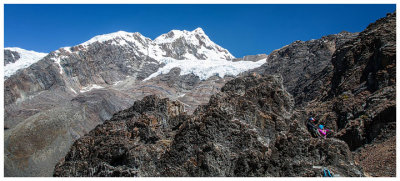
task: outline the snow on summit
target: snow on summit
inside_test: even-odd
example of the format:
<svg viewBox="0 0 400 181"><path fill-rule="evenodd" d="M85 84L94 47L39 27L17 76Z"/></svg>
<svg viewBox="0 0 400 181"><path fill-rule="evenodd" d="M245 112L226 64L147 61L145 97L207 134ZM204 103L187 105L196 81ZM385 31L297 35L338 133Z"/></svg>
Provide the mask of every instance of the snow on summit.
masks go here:
<svg viewBox="0 0 400 181"><path fill-rule="evenodd" d="M168 73L172 68L177 67L181 69L181 75L192 73L204 80L214 75L222 77L226 75L236 75L240 73L260 66L265 63L265 59L256 62L244 61L233 62L234 56L227 50L210 40L202 28L197 28L193 31L181 30L173 30L159 36L153 40L144 36L138 32L133 33L122 31L95 36L89 40L80 44L83 48L78 51L84 51L95 43L103 43L107 45L118 46L128 51L132 51L140 56L145 55L157 61L152 63L164 64L163 66L143 81L148 80L158 75ZM18 70L27 67L41 59L48 54L25 50L18 48L6 48L6 50L17 51L22 57L14 63L7 64L5 67L5 76L8 77L13 74ZM61 65L61 59L68 57L70 55L61 55L58 49L55 55L52 59L60 68L60 74L63 74L63 69ZM69 47L64 47L65 52L72 53ZM80 54L74 51L73 53Z"/></svg>
<svg viewBox="0 0 400 181"><path fill-rule="evenodd" d="M177 67L181 69L181 75L193 73L203 80L215 75L222 77L226 75L231 75L235 76L242 72L258 67L265 63L266 59L255 62L246 61L232 62L231 60L235 58L230 52L215 43L207 36L202 28L197 28L193 31L181 30L171 30L170 32L163 34L152 40L138 33L131 33L122 31L96 36L85 42L79 45L88 46L97 42L101 43L106 42L112 45L122 46L125 48L130 49L139 53L150 57L165 65L156 72L149 76L144 81L148 80L159 75L168 73L172 68Z"/></svg>
<svg viewBox="0 0 400 181"><path fill-rule="evenodd" d="M100 43L103 42L111 40L115 40L120 41L120 40L129 41L135 41L135 36L142 37L144 38L139 32L131 33L123 31L119 31L117 32L107 34L99 35L98 35L85 42L79 45L83 45L86 46L93 43L98 42Z"/></svg>
<svg viewBox="0 0 400 181"><path fill-rule="evenodd" d="M133 49L156 60L159 60L166 57L169 57L168 52L177 51L175 46L179 45L197 49L197 52L191 52L188 50L182 54L180 59L185 59L189 60L198 59L223 59L230 60L235 58L230 52L211 41L201 28L198 28L192 31L182 30L173 30L165 34L163 34L153 40L144 36L137 32L133 33L122 31L106 34L96 36L85 42L79 45L88 46L97 42L101 43L106 42L110 43L113 45L118 45ZM181 52L173 52L177 54ZM200 56L203 58L198 58Z"/></svg>
<svg viewBox="0 0 400 181"><path fill-rule="evenodd" d="M192 31L182 30L173 30L165 34L161 35L154 40L157 44L164 46L170 46L174 43L180 42L188 44L193 46L197 48L197 54L204 55L206 59L223 59L230 60L235 58L229 51L223 48L216 44L207 36L202 28L198 28ZM183 57L187 59L193 59L193 53L186 52Z"/></svg>
<svg viewBox="0 0 400 181"><path fill-rule="evenodd" d="M21 48L15 47L9 47L11 48L6 48L3 50L9 50L15 52L16 52L19 54L20 58L13 63L6 64L4 68L4 75L5 77L9 77L17 72L18 70L26 68L35 63L47 55L47 53L43 53L27 50Z"/></svg>

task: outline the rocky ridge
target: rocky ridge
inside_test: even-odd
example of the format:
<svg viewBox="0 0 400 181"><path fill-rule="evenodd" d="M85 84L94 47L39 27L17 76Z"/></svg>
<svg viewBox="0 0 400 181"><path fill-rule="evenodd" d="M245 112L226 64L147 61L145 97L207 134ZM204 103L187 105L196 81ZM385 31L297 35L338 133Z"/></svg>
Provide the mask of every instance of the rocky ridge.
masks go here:
<svg viewBox="0 0 400 181"><path fill-rule="evenodd" d="M162 123L149 123L149 119L164 122L159 116L169 115L168 111L161 113L153 109L142 111L134 110L135 114L150 114L149 118L145 116L131 120L142 122L155 132L140 133L143 138L153 140L159 138L168 140L162 143L150 141L134 142L136 146L146 151L131 152L122 156L113 152L106 158L93 159L85 156L83 158L93 161L89 164L75 161L76 157L70 155L65 167L60 163L55 171L55 175L85 176L92 175L111 176L194 175L198 176L215 175L237 176L243 174L258 176L319 176L318 170L312 166L325 165L339 175L350 176L370 175L377 176L395 176L395 165L381 172L369 167L369 163L383 165L384 160L395 160L395 152L392 148L395 143L395 113L392 108L395 104L395 62L393 58L395 54L395 14L388 14L388 16L371 25L359 35L345 32L305 42L299 41L273 52L266 57L269 64L243 74L237 80L232 76L219 77L213 76L203 81L194 74L181 75L179 68L171 69L167 74L163 74L147 81L138 81L141 76L145 77L151 73L128 73L120 79L111 78L107 83L92 84L98 80L105 82L104 76L91 80L83 78L88 84L75 87L69 85L77 84L54 85L43 91L38 88L28 88L32 93L24 93L6 106L6 125L10 125L5 135L5 175L11 176L32 175L49 176L51 169L74 141L102 122L115 126L108 121L114 113L127 108L136 100L140 100L147 95L158 94L161 98L151 97L143 99L144 103L157 107L153 102L172 102L168 100L158 101L167 97L179 104L179 114L183 115L176 124L180 125L184 122L192 126L185 131L184 135L197 139L201 142L217 139L218 145L204 146L219 149L220 145L234 156L228 157L234 160L239 157L242 163L228 161L229 169L220 168L220 161L206 154L208 149L192 148L189 154L175 149L169 156L164 155L164 148L170 148L178 129L165 129ZM261 94L260 88L256 88L255 82L260 84L278 82L282 82L286 90L293 95L294 106L289 98L284 98L285 105L292 105L290 111L284 111L294 123L280 131L283 135L272 134L265 136L270 139L279 137L280 143L268 147L282 152L279 157L287 161L274 161L277 156L270 158L259 157L259 148L251 156L227 140L219 140L205 130L193 131L199 123L189 122L195 119L199 122L211 123L199 115L210 114L209 119L221 113L237 116L247 121L251 120L248 113L234 113L230 110L241 110L229 96L252 100L247 105L270 116L270 110L265 110L256 103L269 100L254 100L244 94L251 86ZM329 128L334 130L327 141L310 138L304 127L303 121L310 115L314 116ZM126 38L103 39L99 37L76 47L86 49L96 43L99 48L105 44L111 47L131 46ZM62 71L61 67L65 67L63 59L50 59L47 64L43 62L34 68L41 69L42 65L49 65L42 77L51 78L50 74ZM265 144L265 140L255 142L253 136L262 137L263 132L258 123L251 123L256 133L248 135L246 129L241 129L249 137L250 143L256 145ZM366 155L364 151L376 151L380 149L390 158L371 159L373 155ZM225 98L218 99L209 97L218 92L227 81L233 79L240 87L233 87L229 82L220 94ZM105 145L113 143L121 137L112 134L111 138L102 136L98 141ZM173 170L166 170L167 167L158 161L148 162L149 155L158 157L165 156L164 162L170 165ZM22 133L37 135L35 140L27 140L33 149L26 149ZM177 58L190 52L190 46L183 45L181 40L180 46L186 47L171 55ZM340 164L315 153L301 153L306 149L325 154L330 158L339 156ZM50 130L53 140L39 134L34 130ZM177 136L185 143L175 143L175 147L182 147L194 141ZM208 106L200 106L192 116L187 116L181 109L192 112L197 106L208 102ZM341 154L334 154L316 147L323 147L328 145ZM28 71L14 81L26 80L33 75ZM264 164L252 162L242 157L249 157L268 162ZM225 161L226 156L212 149L212 153ZM257 61L262 55L241 59L247 61ZM136 161L122 162L118 158L130 158L131 154ZM267 74L281 74L282 78L268 78ZM299 147L296 152L279 144ZM338 80L339 85L346 85L337 89L330 86ZM70 53L72 47L59 49L60 52ZM141 59L156 65L151 57ZM113 132L107 127L102 127L103 133ZM308 166L304 168L297 168L298 162ZM292 159L297 153L308 160L300 158ZM368 76L360 81L354 81L365 74ZM173 160L187 165L170 164ZM387 149L376 145L387 143ZM124 138L122 144L133 143ZM352 65L350 69L341 69L348 64ZM82 151L86 149L87 144L82 142ZM215 117L222 120L221 125L228 125L225 120ZM202 134L207 135L210 139L197 136ZM112 48L105 48L103 52L109 52ZM179 154L184 155L183 159L177 158ZM222 134L231 134L231 129ZM138 166L144 159L146 164ZM153 171L163 167L164 171ZM102 148L89 148L98 151ZM354 154L357 161L351 160ZM281 67L273 65L283 63ZM111 65L110 70L116 69ZM136 36L129 34L129 38ZM50 117L43 117L49 113ZM96 65L90 68L97 69ZM197 168L200 163L203 167ZM273 88L279 89L280 85ZM26 81L22 85L30 83Z"/></svg>
<svg viewBox="0 0 400 181"><path fill-rule="evenodd" d="M395 24L396 12L389 15L368 26L366 30L358 34L344 33L306 42L296 42L272 53L268 57L266 65L246 73L230 81L215 95L211 97L207 105L199 106L190 117L182 113L184 119L179 121L180 126L177 131L172 131L166 149L160 151L161 146L157 141L165 138L161 136L155 138L156 142L136 142L139 148L146 147L146 152L139 151L130 146L132 139L141 140L137 137L114 135L97 138L93 133L104 129L106 134L113 132L109 125L122 125L123 135L136 133L126 126L130 121L139 122L136 118L126 117L121 118L120 113L116 114L113 119L98 127L89 134L75 143L70 152L55 168L53 176L320 176L320 167L326 167L336 175L345 176L395 176L395 131ZM306 129L304 122L308 116L313 116L332 131L327 139L313 138ZM111 159L103 159L100 153L109 153L120 149L125 150L122 157L126 162L114 165ZM115 146L114 140L121 140L115 148L97 147L93 142L108 142ZM389 167L382 171L371 165L383 165L389 161ZM159 98L153 96L143 99L150 104ZM389 158L365 153L380 151ZM142 128L151 129L154 125L147 121ZM163 131L156 131L141 136L145 138ZM287 72L288 68L308 71ZM273 66L279 59L282 66ZM266 74L280 74L283 76L270 76ZM155 125L163 120L156 118ZM89 145L86 140L93 140ZM155 157L145 157L151 154Z"/></svg>
<svg viewBox="0 0 400 181"><path fill-rule="evenodd" d="M75 142L67 156L55 168L54 176L315 176L319 174L318 170L313 169L313 165L323 165L344 176L361 176L360 168L355 166L347 146L344 142L334 139L321 140L317 138L311 138L299 120L293 121L293 97L285 91L280 77L272 76L249 76L231 80L222 88L222 92L212 97L207 105L201 106L190 117L183 112L182 104L153 96L146 97L127 110L115 114L112 119L98 126L87 135Z"/></svg>
<svg viewBox="0 0 400 181"><path fill-rule="evenodd" d="M71 47L64 47L50 53L42 59L26 68L18 70L5 80L5 176L51 176L55 163L66 154L69 148L76 139L87 133L97 125L111 118L114 113L127 108L133 104L135 100L139 100L148 95L155 94L172 99L181 101L189 112L193 112L198 105L206 103L211 95L219 90L232 76L228 74L223 78L214 75L204 80L194 73L182 74L181 68L175 68L166 74L158 75L148 80L143 80L171 61L209 61L214 58L217 63L222 60L226 63L230 62L234 57L226 50L212 42L202 29L199 28L193 31L184 31L174 30L154 40L145 37L139 33L118 32L97 36L81 44ZM26 148L27 143L32 146Z"/></svg>

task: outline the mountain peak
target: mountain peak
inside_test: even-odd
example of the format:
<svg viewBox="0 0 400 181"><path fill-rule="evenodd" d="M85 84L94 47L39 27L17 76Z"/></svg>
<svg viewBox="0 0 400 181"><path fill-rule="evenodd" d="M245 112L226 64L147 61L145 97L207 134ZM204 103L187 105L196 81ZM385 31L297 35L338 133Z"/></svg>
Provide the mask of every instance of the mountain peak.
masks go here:
<svg viewBox="0 0 400 181"><path fill-rule="evenodd" d="M91 44L95 42L104 42L109 40L118 39L124 39L131 38L134 36L144 37L138 32L132 33L120 30L120 31L115 32L107 34L99 35L98 35L83 43L80 45L87 45Z"/></svg>
<svg viewBox="0 0 400 181"><path fill-rule="evenodd" d="M194 30L192 32L200 34L205 34L204 30L200 27L199 27Z"/></svg>
<svg viewBox="0 0 400 181"><path fill-rule="evenodd" d="M207 38L208 38L204 32L202 28L199 27L192 31L182 30L171 30L170 32L161 35L154 40L157 43L171 43L182 37L185 39L190 41L191 40L195 41L196 39L196 35L202 35Z"/></svg>
<svg viewBox="0 0 400 181"><path fill-rule="evenodd" d="M201 60L210 59L215 59L213 60L221 59L230 60L236 58L228 52L229 51L221 47L212 41L210 39L204 32L202 28L199 27L192 31L182 30L171 30L170 32L161 35L154 40L156 44L167 47L171 45L174 46L180 46L181 48L176 54L175 56L170 56L179 59L203 59ZM197 51L193 52L194 47Z"/></svg>

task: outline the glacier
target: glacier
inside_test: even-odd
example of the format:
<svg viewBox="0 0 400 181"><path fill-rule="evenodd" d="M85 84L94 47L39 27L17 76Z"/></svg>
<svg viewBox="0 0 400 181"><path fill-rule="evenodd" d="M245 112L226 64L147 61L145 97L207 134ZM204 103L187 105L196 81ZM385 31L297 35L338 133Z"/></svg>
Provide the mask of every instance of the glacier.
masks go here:
<svg viewBox="0 0 400 181"><path fill-rule="evenodd" d="M176 68L176 67L181 69L180 75L193 74L197 76L202 80L205 80L214 75L218 76L222 78L227 75L235 76L245 71L259 67L265 63L266 63L266 59L262 59L258 61L254 62L248 61L242 61L234 62L220 59L220 60L211 59L205 60L178 60L168 59L165 66L161 68L156 72L152 74L142 81L146 81L159 75L169 73L171 69Z"/></svg>
<svg viewBox="0 0 400 181"><path fill-rule="evenodd" d="M35 52L36 51L26 50L21 48L15 47L6 47L8 48L4 48L4 50L8 50L16 52L20 55L20 58L13 63L6 64L4 67L4 75L5 77L9 77L17 72L18 70L26 68L33 64L37 62L41 59L47 55L47 53Z"/></svg>

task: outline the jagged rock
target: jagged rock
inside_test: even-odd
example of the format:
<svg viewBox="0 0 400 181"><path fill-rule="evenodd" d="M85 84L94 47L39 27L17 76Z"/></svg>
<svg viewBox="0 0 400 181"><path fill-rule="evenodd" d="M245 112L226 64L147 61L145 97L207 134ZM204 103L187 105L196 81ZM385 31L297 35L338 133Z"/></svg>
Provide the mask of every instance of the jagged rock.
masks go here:
<svg viewBox="0 0 400 181"><path fill-rule="evenodd" d="M378 20L370 25L354 39L346 42L333 54L332 61L333 67L323 79L328 89L322 89L320 98L308 104L304 109L311 113L322 115L330 115L326 117L320 116L321 121L335 131L333 136L343 140L348 144L350 149L357 155L364 155L365 156L358 156L358 162L365 168L366 174L377 176L394 176L396 166L395 163L387 160L395 158L395 140L395 136L388 136L381 141L389 145L383 145L375 141L385 132L395 132L395 127L388 126L396 122L396 90L395 85L396 81L395 76L396 63L395 59L396 51L396 13L389 13L386 17ZM379 149L390 158L371 156L367 156L363 151L359 154L359 149L373 151ZM383 171L376 170L369 164L380 165L387 163L392 163Z"/></svg>
<svg viewBox="0 0 400 181"><path fill-rule="evenodd" d="M315 176L319 175L319 170L312 169L314 164L322 165L343 176L363 176L360 168L354 165L351 152L343 141L332 139L325 140L310 138L303 125L296 120L291 120L292 116L294 103L291 95L287 93L282 84L282 78L275 76L246 76L231 80L222 88L222 92L212 96L208 104L199 107L191 117L183 113L181 104L165 99L159 99L154 96L145 97L143 101L136 102L130 109L115 114L111 120L98 126L87 135L76 142L67 155L55 168L54 176ZM165 126L160 125L165 118Z"/></svg>
<svg viewBox="0 0 400 181"><path fill-rule="evenodd" d="M258 54L256 55L249 55L245 56L242 58L237 58L232 61L254 61L252 62L258 61L262 59L265 59L269 56L265 54Z"/></svg>
<svg viewBox="0 0 400 181"><path fill-rule="evenodd" d="M331 136L344 140L353 152L361 147L369 147L365 144L374 144L374 139L391 124L396 121L395 86L396 58L396 13L390 13L385 17L369 25L362 33L353 33L343 32L307 42L298 41L273 52L268 56L267 63L261 67L249 72L249 74L259 73L264 74L281 74L284 79L284 84L295 99L297 112L303 112L298 117L304 120L309 116L313 116L322 124L333 131ZM393 166L384 173L395 173ZM387 141L393 145L393 141ZM391 136L388 140L393 140Z"/></svg>
<svg viewBox="0 0 400 181"><path fill-rule="evenodd" d="M317 98L320 94L321 90L326 86L323 77L328 75L332 67L331 58L337 48L341 46L346 42L356 37L358 33L341 32L341 33L333 35L325 36L320 39L305 41L296 41L289 45L285 46L282 48L274 51L269 55L265 64L251 71L261 74L280 74L283 78L283 82L289 93L290 93L294 96L296 105L304 106L307 102Z"/></svg>
<svg viewBox="0 0 400 181"><path fill-rule="evenodd" d="M337 121L340 131L337 136L347 142L353 150L367 143L371 143L376 136L380 134L382 128L388 123L396 121L395 84L395 53L396 42L395 38L396 26L395 12L368 26L356 39L348 42L334 54L332 61L334 68L334 73L332 79L332 87L329 93L334 96L333 100L334 110L339 116Z"/></svg>
<svg viewBox="0 0 400 181"><path fill-rule="evenodd" d="M4 67L6 64L13 63L20 58L20 54L19 56L18 52L9 50L4 50Z"/></svg>
<svg viewBox="0 0 400 181"><path fill-rule="evenodd" d="M334 74L332 80L332 93L338 95L345 91L360 92L366 89L372 92L387 86L395 85L395 79L396 35L396 13L389 13L386 17L378 20L374 23L370 24L364 31L360 33L357 39L348 42L335 52L332 59L332 62L335 67Z"/></svg>
<svg viewBox="0 0 400 181"><path fill-rule="evenodd" d="M94 176L150 176L158 171L154 164L169 147L176 131L186 118L183 105L178 102L160 98L156 96L147 96L142 101L138 101L130 108L116 113L113 118L103 124L98 126L87 135L76 141L67 155L56 167L55 175Z"/></svg>

